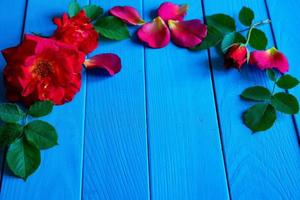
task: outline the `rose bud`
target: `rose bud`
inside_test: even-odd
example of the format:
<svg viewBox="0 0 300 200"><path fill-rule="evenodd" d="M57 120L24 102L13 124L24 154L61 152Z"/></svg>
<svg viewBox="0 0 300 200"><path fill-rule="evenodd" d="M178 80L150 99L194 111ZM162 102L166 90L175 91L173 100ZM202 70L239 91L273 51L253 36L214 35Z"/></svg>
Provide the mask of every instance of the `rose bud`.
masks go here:
<svg viewBox="0 0 300 200"><path fill-rule="evenodd" d="M248 50L247 49L245 46L239 44L235 44L229 48L226 53L224 57L224 64L226 68L234 67L238 69L241 69L242 65L246 63L247 59Z"/></svg>
<svg viewBox="0 0 300 200"><path fill-rule="evenodd" d="M4 70L4 79L6 87L6 96L9 101L16 102L22 102L30 106L33 102L49 100L58 105L71 101L75 95L80 90L81 84L81 72L85 57L84 53L78 50L75 46L66 44L55 40L31 35L26 35L23 41L19 46L3 50L2 52L7 64Z"/></svg>
<svg viewBox="0 0 300 200"><path fill-rule="evenodd" d="M87 17L85 11L81 10L76 16L69 18L67 14L63 14L62 18L54 18L53 21L57 26L57 29L54 34L53 38L62 42L76 46L79 50L87 54L91 52L97 48L98 44L98 40L99 36L91 22L90 18Z"/></svg>

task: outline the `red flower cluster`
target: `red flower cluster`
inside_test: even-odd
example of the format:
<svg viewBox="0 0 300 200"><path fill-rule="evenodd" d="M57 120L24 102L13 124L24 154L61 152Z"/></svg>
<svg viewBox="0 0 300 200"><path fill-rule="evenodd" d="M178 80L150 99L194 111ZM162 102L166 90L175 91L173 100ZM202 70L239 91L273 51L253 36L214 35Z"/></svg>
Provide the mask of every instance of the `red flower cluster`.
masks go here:
<svg viewBox="0 0 300 200"><path fill-rule="evenodd" d="M76 93L80 90L82 66L85 64L87 69L96 67L100 67L105 69L112 75L120 71L121 66L119 57L113 54L106 54L102 56L96 56L89 59L88 62L85 62L85 55L93 51L98 46L98 34L95 30L91 21L86 15L84 11L80 11L76 16L69 18L67 14L63 14L62 18L54 18L53 22L57 25L57 29L52 37L47 38L31 35L25 35L23 42L19 46L3 50L2 52L7 62L4 72L4 79L7 89L7 100L14 102L21 101L28 105L36 101L42 101L49 100L58 105L71 101Z"/></svg>
<svg viewBox="0 0 300 200"><path fill-rule="evenodd" d="M255 51L251 52L250 57L249 64L253 65L262 70L269 69L277 69L280 73L285 73L289 70L289 66L288 61L284 54L280 52L275 48L274 47L265 51ZM227 51L224 58L225 60L224 65L225 63L225 67L229 68L230 67L234 67L238 69L241 69L244 64L247 63L248 51L249 51L246 47L246 46L239 44L233 44Z"/></svg>
<svg viewBox="0 0 300 200"><path fill-rule="evenodd" d="M35 101L51 100L56 104L62 104L72 100L73 96L79 91L81 84L81 75L82 65L84 61L84 53L78 51L76 47L55 40L38 37L39 36L26 35L24 40L20 46L3 50L3 54L8 63L4 71L5 83L7 87L7 97L10 102L22 101L26 104L31 104Z"/></svg>
<svg viewBox="0 0 300 200"><path fill-rule="evenodd" d="M98 34L94 29L93 24L90 23L90 19L86 16L85 12L82 10L75 16L70 19L66 13L63 14L62 18L54 18L53 21L57 26L57 29L54 34L53 38L54 38L65 43L74 45L81 51L87 54L95 50L98 45L98 40L99 36Z"/></svg>

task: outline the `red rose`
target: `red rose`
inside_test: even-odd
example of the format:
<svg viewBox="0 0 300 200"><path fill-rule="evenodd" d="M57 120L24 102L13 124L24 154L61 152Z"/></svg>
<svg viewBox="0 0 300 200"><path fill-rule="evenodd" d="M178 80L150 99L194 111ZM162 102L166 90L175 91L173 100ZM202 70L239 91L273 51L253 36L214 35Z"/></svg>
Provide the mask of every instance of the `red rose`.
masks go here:
<svg viewBox="0 0 300 200"><path fill-rule="evenodd" d="M75 94L80 90L81 82L81 70L85 55L75 47L52 39L43 38L31 35L25 35L24 41L17 47L7 49L2 52L7 62L7 64L4 70L4 78L7 89L7 97L9 101L21 101L28 105L36 101L50 100L55 104L63 104L72 100Z"/></svg>
<svg viewBox="0 0 300 200"><path fill-rule="evenodd" d="M90 23L90 18L87 17L84 11L80 11L77 15L71 18L69 18L67 14L63 14L62 18L54 18L53 21L57 26L57 30L55 32L53 37L57 40L70 44L75 45L79 50L85 52L83 53L87 54L91 52L95 49L97 48L99 35L98 34L95 30L92 23Z"/></svg>
<svg viewBox="0 0 300 200"><path fill-rule="evenodd" d="M236 44L232 46L231 46L226 53L224 58L225 60L224 64L226 68L234 67L240 69L241 69L242 65L246 63L247 59L247 55L248 51L246 47L242 45Z"/></svg>

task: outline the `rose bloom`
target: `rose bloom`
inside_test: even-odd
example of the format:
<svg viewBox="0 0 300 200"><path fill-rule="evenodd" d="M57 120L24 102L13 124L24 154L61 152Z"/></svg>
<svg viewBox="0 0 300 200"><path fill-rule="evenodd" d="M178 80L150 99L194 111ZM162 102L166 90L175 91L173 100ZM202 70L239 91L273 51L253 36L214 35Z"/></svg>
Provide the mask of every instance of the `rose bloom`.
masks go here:
<svg viewBox="0 0 300 200"><path fill-rule="evenodd" d="M70 19L66 13L63 14L62 18L54 18L53 21L57 26L57 30L55 32L53 36L55 39L66 43L69 44L75 45L78 49L86 54L90 53L91 52L95 49L97 48L98 44L99 35L98 34L94 28L92 23L90 23L91 19L86 16L85 11L82 10L75 16L71 18Z"/></svg>
<svg viewBox="0 0 300 200"><path fill-rule="evenodd" d="M75 47L52 39L43 38L31 35L26 35L23 41L19 46L7 49L2 52L6 60L7 64L4 70L4 79L7 90L7 100L14 102L21 101L28 105L29 105L36 101L40 101L51 100L55 105L63 104L72 100L75 94L80 90L81 84L81 73L85 55Z"/></svg>
<svg viewBox="0 0 300 200"><path fill-rule="evenodd" d="M226 68L234 67L238 69L241 69L242 65L246 63L247 59L247 55L248 51L246 47L239 44L235 44L229 48L226 53L224 59L225 59L224 64Z"/></svg>

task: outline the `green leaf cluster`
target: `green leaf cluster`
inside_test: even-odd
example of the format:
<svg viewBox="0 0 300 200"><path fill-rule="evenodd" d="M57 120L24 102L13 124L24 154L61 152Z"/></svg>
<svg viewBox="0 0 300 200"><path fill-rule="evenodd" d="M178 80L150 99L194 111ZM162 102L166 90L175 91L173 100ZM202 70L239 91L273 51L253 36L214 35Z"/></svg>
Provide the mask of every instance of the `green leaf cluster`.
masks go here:
<svg viewBox="0 0 300 200"><path fill-rule="evenodd" d="M84 6L83 9L86 13L86 14L91 20L95 20L96 19L100 16L102 16L104 12L102 8L96 5L86 5L88 6Z"/></svg>
<svg viewBox="0 0 300 200"><path fill-rule="evenodd" d="M17 176L24 179L24 180L38 169L41 159L40 150L50 148L57 145L58 136L54 127L50 124L41 120L34 120L27 123L28 117L36 118L45 116L51 113L53 108L53 103L50 101L42 101L33 103L25 113L22 108L16 104L8 103L4 103L0 104L0 118L3 123L0 127L0 148L4 148L8 147L6 158L6 161L11 171Z"/></svg>
<svg viewBox="0 0 300 200"><path fill-rule="evenodd" d="M222 41L225 35L236 31L236 25L235 21L231 16L224 14L213 14L215 15L207 16L206 18L206 22L208 29L207 37L204 39L202 43L190 49L193 50L202 50L213 47L218 46Z"/></svg>
<svg viewBox="0 0 300 200"><path fill-rule="evenodd" d="M69 3L68 12L69 16L72 17L76 15L82 10L84 10L87 16L88 17L92 20L94 20L98 18L99 16L103 15L104 12L102 8L96 5L90 5L84 6L82 9L81 7L77 1L72 1Z"/></svg>
<svg viewBox="0 0 300 200"><path fill-rule="evenodd" d="M254 13L251 9L247 7L243 7L239 13L239 19L240 23L248 28L241 31L236 31L236 22L231 16L223 14L216 14L206 17L206 23L208 28L208 32L207 36L202 43L190 49L193 50L202 50L207 49L213 47L220 47L223 53L226 53L226 50L234 44L242 44L249 45L253 48L258 50L262 50L266 48L268 41L265 33L257 28L262 22L254 24L253 21L255 17ZM246 37L242 34L244 31L248 31Z"/></svg>
<svg viewBox="0 0 300 200"><path fill-rule="evenodd" d="M253 21L255 17L254 13L251 9L247 7L243 7L240 11L239 16L239 21L245 26L251 26Z"/></svg>
<svg viewBox="0 0 300 200"><path fill-rule="evenodd" d="M191 50L196 51L202 50L217 46L222 40L223 39L223 35L218 29L213 26L208 25L207 27L208 33L207 31L207 36L202 42L202 43L192 48L191 49Z"/></svg>
<svg viewBox="0 0 300 200"><path fill-rule="evenodd" d="M223 39L221 43L221 49L224 54L225 54L228 49L229 48L234 44L238 43L241 44L246 42L246 40L244 36L240 33L236 32L232 32L227 34L226 34Z"/></svg>
<svg viewBox="0 0 300 200"><path fill-rule="evenodd" d="M265 50L267 46L268 42L268 40L264 32L256 28L251 28L248 33L249 41L249 45L253 48L257 50Z"/></svg>
<svg viewBox="0 0 300 200"><path fill-rule="evenodd" d="M127 25L124 22L113 16L105 16L96 21L96 22L94 25L95 29L98 33L106 38L114 40L123 40L129 38L130 35L128 29Z"/></svg>
<svg viewBox="0 0 300 200"><path fill-rule="evenodd" d="M258 102L251 107L243 114L243 118L244 124L254 132L264 131L272 127L276 120L277 116L276 110L277 111L287 114L295 114L299 112L299 103L297 99L294 95L284 92L278 92L274 94L275 86L277 86L282 89L290 89L296 87L300 82L294 77L290 75L282 75L278 80L276 77L276 73L272 70L268 70L267 74L269 78L274 84L273 91L261 86L256 86L245 89L240 95L242 99Z"/></svg>
<svg viewBox="0 0 300 200"><path fill-rule="evenodd" d="M72 1L69 3L68 11L68 15L71 17L75 16L76 15L80 12L81 8L79 4L76 0Z"/></svg>

